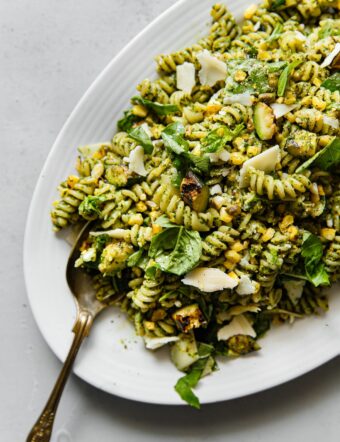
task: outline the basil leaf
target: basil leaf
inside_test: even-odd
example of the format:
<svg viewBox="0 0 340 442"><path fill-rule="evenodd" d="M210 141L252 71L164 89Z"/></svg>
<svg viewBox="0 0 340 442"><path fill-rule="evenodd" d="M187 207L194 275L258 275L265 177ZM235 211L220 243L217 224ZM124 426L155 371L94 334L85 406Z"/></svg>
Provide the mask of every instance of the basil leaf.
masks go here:
<svg viewBox="0 0 340 442"><path fill-rule="evenodd" d="M205 358L211 355L214 351L214 346L206 343L200 342L197 347L198 351L198 354L200 358Z"/></svg>
<svg viewBox="0 0 340 442"><path fill-rule="evenodd" d="M272 42L277 40L282 33L283 29L283 25L279 23L279 24L276 25L273 31L269 37L268 36L267 42Z"/></svg>
<svg viewBox="0 0 340 442"><path fill-rule="evenodd" d="M239 135L244 128L244 124L239 124L232 130L225 126L221 126L208 133L208 134L202 141L202 146L206 152L212 153L216 152L224 147L226 143L231 141Z"/></svg>
<svg viewBox="0 0 340 442"><path fill-rule="evenodd" d="M178 106L176 105L163 104L145 99L139 96L134 96L131 100L133 104L140 104L153 111L158 115L160 116L164 116L169 115L169 114L178 112L179 110Z"/></svg>
<svg viewBox="0 0 340 442"><path fill-rule="evenodd" d="M143 147L146 154L151 154L153 151L153 145L150 137L142 126L138 126L133 129L129 131L128 132L129 137L130 137L136 141Z"/></svg>
<svg viewBox="0 0 340 442"><path fill-rule="evenodd" d="M170 227L152 238L149 250L149 257L153 258L162 271L174 274L181 276L189 271L199 263L202 250L202 242L198 232L190 231L181 226L182 227Z"/></svg>
<svg viewBox="0 0 340 442"><path fill-rule="evenodd" d="M285 0L273 0L271 6L270 10L275 10L281 7L281 6L285 6Z"/></svg>
<svg viewBox="0 0 340 442"><path fill-rule="evenodd" d="M322 170L327 170L334 166L337 166L340 162L340 138L334 138L332 142L308 160L301 165L296 171L296 173L300 173L311 166L316 167Z"/></svg>
<svg viewBox="0 0 340 442"><path fill-rule="evenodd" d="M137 116L131 113L133 112L129 111L125 111L124 113L124 117L120 119L117 123L118 128L122 131L128 132L132 128L134 123L140 121L140 117Z"/></svg>
<svg viewBox="0 0 340 442"><path fill-rule="evenodd" d="M176 122L169 125L162 131L161 135L164 142L165 146L173 152L178 155L188 152L189 148L189 144L182 136L185 132L184 126L180 122Z"/></svg>
<svg viewBox="0 0 340 442"><path fill-rule="evenodd" d="M257 338L264 336L264 335L270 328L271 324L271 320L269 316L264 314L259 313L261 314L257 314L255 320L253 324L253 327L256 333Z"/></svg>
<svg viewBox="0 0 340 442"><path fill-rule="evenodd" d="M130 255L127 261L127 266L130 267L138 266L138 264L140 261L143 255L144 250L142 249L140 249L134 253Z"/></svg>
<svg viewBox="0 0 340 442"><path fill-rule="evenodd" d="M198 397L193 393L192 389L196 386L202 375L206 363L205 359L201 359L193 364L189 372L178 380L174 388L181 398L191 406L198 409L200 408L200 403Z"/></svg>
<svg viewBox="0 0 340 442"><path fill-rule="evenodd" d="M208 173L210 168L210 161L208 157L204 156L198 156L194 155L189 152L189 143L183 137L185 130L183 124L176 122L169 125L163 130L161 135L166 147L175 154L174 165L178 171L180 176L183 177L191 166L201 173Z"/></svg>
<svg viewBox="0 0 340 442"><path fill-rule="evenodd" d="M165 215L161 215L154 223L160 226L166 228L177 227L179 226L175 224L171 222L170 222L169 218Z"/></svg>
<svg viewBox="0 0 340 442"><path fill-rule="evenodd" d="M192 170L195 171L205 174L209 173L210 167L210 161L209 157L205 156L200 156L194 155L190 153L191 154L187 154L188 159L190 160L193 165Z"/></svg>
<svg viewBox="0 0 340 442"><path fill-rule="evenodd" d="M289 77L292 71L298 66L302 63L302 60L296 60L288 65L282 72L279 79L278 84L278 88L277 93L279 97L280 97L284 96L285 90L288 83Z"/></svg>
<svg viewBox="0 0 340 442"><path fill-rule="evenodd" d="M317 236L312 234L309 232L305 232L303 236L303 241L301 255L304 259L304 264L307 278L314 286L325 285L329 285L329 278L322 261L323 251L323 247L321 241Z"/></svg>
<svg viewBox="0 0 340 442"><path fill-rule="evenodd" d="M93 220L99 217L101 213L101 206L105 199L103 196L97 196L87 195L80 205L78 210L80 215L84 218L88 220Z"/></svg>
<svg viewBox="0 0 340 442"><path fill-rule="evenodd" d="M340 29L339 29L334 26L332 21L327 21L326 23L319 32L318 35L319 39L321 39L325 38L329 36L336 36L340 35Z"/></svg>
<svg viewBox="0 0 340 442"><path fill-rule="evenodd" d="M336 72L324 81L321 85L321 87L323 87L333 92L336 91L340 91L340 72Z"/></svg>

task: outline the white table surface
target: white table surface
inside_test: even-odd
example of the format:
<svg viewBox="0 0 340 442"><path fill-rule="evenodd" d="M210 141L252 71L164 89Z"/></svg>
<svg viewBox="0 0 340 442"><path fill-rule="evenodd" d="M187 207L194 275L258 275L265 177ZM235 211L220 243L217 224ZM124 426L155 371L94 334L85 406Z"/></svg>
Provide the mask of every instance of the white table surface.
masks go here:
<svg viewBox="0 0 340 442"><path fill-rule="evenodd" d="M27 211L38 174L63 123L85 90L115 54L138 32L156 16L176 1L169 0L0 0L0 7L0 130L2 142L0 149L0 186L2 193L0 204L0 277L1 285L0 308L0 442L21 442L39 413L60 369L60 364L45 343L34 322L27 301L22 270L22 242ZM294 381L262 393L233 401L205 406L200 412L184 407L169 407L141 404L110 396L88 385L74 376L70 380L64 393L55 426L54 441L65 442L205 441L262 442L288 441L331 442L340 440L340 357L324 366Z"/></svg>

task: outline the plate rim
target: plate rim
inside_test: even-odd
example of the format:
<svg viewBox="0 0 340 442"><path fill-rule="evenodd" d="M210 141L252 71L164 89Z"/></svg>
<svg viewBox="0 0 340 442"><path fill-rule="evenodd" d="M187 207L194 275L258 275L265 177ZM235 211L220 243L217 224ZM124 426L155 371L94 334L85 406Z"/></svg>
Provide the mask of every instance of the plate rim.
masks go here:
<svg viewBox="0 0 340 442"><path fill-rule="evenodd" d="M58 148L58 146L69 126L71 126L78 112L101 80L111 68L116 63L129 51L131 46L142 37L154 26L165 17L183 5L190 2L192 0L178 0L155 18L139 32L126 44L117 53L99 73L82 95L62 126L44 162L36 182L27 213L26 223L24 231L23 250L23 269L26 292L32 314L41 335L48 346L62 363L65 359L66 355L60 355L56 350L50 341L42 331L42 324L38 321L37 308L33 301L31 303L29 276L28 269L29 251L28 247L29 237L29 233L32 229L33 217L37 205L39 201L38 196L40 186L42 183L45 172L53 161L54 155ZM267 390L298 378L307 373L312 371L333 359L340 354L340 349L335 349L322 359L320 358L306 368L301 367L292 374L286 374L280 379L274 379L264 386L260 384L256 384L245 393L236 393L228 396L228 398L209 398L200 401L203 404L215 403L234 399L244 397ZM114 392L85 373L79 373L77 368L73 367L73 373L91 385L107 393L126 399L133 400L137 402L162 405L179 405L186 406L179 397L173 400L155 399L148 398L142 399L131 394L114 390Z"/></svg>

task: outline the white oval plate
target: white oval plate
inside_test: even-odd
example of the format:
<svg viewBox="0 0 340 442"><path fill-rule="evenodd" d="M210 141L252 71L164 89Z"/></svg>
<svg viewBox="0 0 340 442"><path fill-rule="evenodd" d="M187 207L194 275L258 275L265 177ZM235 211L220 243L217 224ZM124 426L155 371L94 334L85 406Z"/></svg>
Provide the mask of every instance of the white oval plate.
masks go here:
<svg viewBox="0 0 340 442"><path fill-rule="evenodd" d="M115 129L115 123L129 105L129 98L135 94L135 87L142 79L155 76L154 56L188 46L206 32L210 8L216 0L182 0L163 14L134 39L107 67L88 90L71 115L57 138L39 178L32 201L27 222L24 247L24 270L29 299L35 319L47 343L60 359L64 360L72 339L71 329L75 316L75 306L65 280L65 266L69 251L69 244L52 232L49 215L52 201L57 198L56 186L73 170L77 145L109 140ZM202 403L221 401L242 396L272 387L301 375L322 364L339 354L340 342L340 297L332 297L330 312L321 317L313 317L296 322L293 326L283 326L273 330L261 341L262 350L253 355L235 360L224 360L219 363L220 370L200 382L198 393ZM141 339L136 337L132 326L118 310L111 309L104 312L98 319L90 336L79 355L74 368L76 374L91 384L112 394L144 402L163 404L182 404L181 400L174 391L173 387L180 374L170 362L167 350L153 353L144 349ZM250 0L229 0L228 5L238 20Z"/></svg>

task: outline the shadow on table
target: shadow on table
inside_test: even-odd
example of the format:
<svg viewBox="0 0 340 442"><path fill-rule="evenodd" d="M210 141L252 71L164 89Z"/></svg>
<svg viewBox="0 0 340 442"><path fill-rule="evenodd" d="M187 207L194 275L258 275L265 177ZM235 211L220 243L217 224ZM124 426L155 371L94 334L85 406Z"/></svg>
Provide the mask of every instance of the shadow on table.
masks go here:
<svg viewBox="0 0 340 442"><path fill-rule="evenodd" d="M146 432L155 436L159 435L161 441L162 435L171 434L173 438L190 435L190 439L201 436L205 433L208 436L224 435L227 430L229 436L237 434L244 425L253 429L275 423L275 421L286 419L295 414L301 413L303 407L313 408L313 404L338 390L340 366L340 356L330 362L299 378L269 390L238 399L212 404L203 405L200 411L184 406L168 406L145 404L115 397L95 389L78 378L74 379L75 387L79 389L84 399L90 401L95 394L96 410L107 418L111 416L120 421L122 425L130 426L140 433Z"/></svg>

